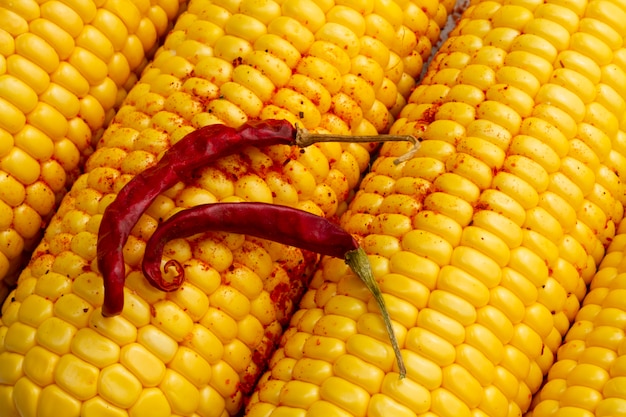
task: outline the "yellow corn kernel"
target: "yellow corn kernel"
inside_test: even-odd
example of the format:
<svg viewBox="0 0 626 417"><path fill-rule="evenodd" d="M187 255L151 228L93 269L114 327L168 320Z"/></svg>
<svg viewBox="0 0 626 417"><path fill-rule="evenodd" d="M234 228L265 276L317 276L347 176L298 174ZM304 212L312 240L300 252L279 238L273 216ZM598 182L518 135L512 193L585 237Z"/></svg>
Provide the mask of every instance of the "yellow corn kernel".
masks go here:
<svg viewBox="0 0 626 417"><path fill-rule="evenodd" d="M159 359L142 345L135 343L123 347L120 354L120 363L126 367L130 371L138 378L144 386L154 386L160 382L165 373L165 367Z"/></svg>
<svg viewBox="0 0 626 417"><path fill-rule="evenodd" d="M55 411L59 409L67 410L66 412L77 414L80 414L81 403L72 396L57 385L53 384L42 389L40 397L40 401L46 405L40 409L42 416L50 417L54 415Z"/></svg>
<svg viewBox="0 0 626 417"><path fill-rule="evenodd" d="M55 370L55 382L62 388L67 391L78 399L86 400L94 396L97 391L97 383L99 375L99 370L98 368L83 361L71 354L61 356Z"/></svg>
<svg viewBox="0 0 626 417"><path fill-rule="evenodd" d="M142 386L139 380L134 376L124 367L121 364L117 363L102 369L99 378L99 393L104 400L108 401L117 406L126 408L135 403L141 392Z"/></svg>
<svg viewBox="0 0 626 417"><path fill-rule="evenodd" d="M366 410L365 406L369 397L369 396L363 389L344 380L336 377L330 377L323 382L320 387L320 397L325 400L330 402L342 408L347 411L348 410L356 415L365 415ZM347 393L351 395L343 395Z"/></svg>
<svg viewBox="0 0 626 417"><path fill-rule="evenodd" d="M42 68L45 72L50 73L56 69L59 64L59 60L58 56L52 47L40 37L31 33L25 33L15 38L15 48L17 53L23 56Z"/></svg>
<svg viewBox="0 0 626 417"><path fill-rule="evenodd" d="M27 113L33 110L37 102L37 97L35 92L26 84L14 76L8 75L4 75L0 77L0 88L3 94L3 98L5 99L15 106L24 113Z"/></svg>
<svg viewBox="0 0 626 417"><path fill-rule="evenodd" d="M104 337L99 335L91 329L85 328L78 331L72 342L72 353L78 357L100 368L116 363L119 359L119 346L110 340ZM93 352L97 352L96 356Z"/></svg>
<svg viewBox="0 0 626 417"><path fill-rule="evenodd" d="M186 379L176 372L168 369L162 381L159 386L170 404L173 412L183 414L188 413L197 407L199 402L199 394L197 389L189 382Z"/></svg>
<svg viewBox="0 0 626 417"><path fill-rule="evenodd" d="M144 388L144 389L135 403L129 410L129 416L137 417L146 413L159 417L164 416L171 415L171 408L167 400L163 398L158 388Z"/></svg>
<svg viewBox="0 0 626 417"><path fill-rule="evenodd" d="M135 328L133 328L132 324L122 317L117 317L113 320L106 320L102 315L100 309L91 314L89 322L89 326L104 336L110 338L119 344L123 344L133 342L137 337L137 333Z"/></svg>

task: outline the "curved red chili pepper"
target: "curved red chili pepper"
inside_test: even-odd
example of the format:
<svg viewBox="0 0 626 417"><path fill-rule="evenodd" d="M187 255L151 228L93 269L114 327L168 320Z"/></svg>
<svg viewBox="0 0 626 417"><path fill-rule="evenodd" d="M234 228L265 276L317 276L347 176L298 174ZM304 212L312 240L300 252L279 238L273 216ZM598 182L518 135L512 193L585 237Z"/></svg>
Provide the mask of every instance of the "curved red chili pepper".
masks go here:
<svg viewBox="0 0 626 417"><path fill-rule="evenodd" d="M100 226L97 245L98 267L103 277L104 285L104 301L102 309L103 316L114 316L122 311L124 299L123 291L125 279L125 267L122 249L128 238L132 229L143 213L157 197L161 193L186 177L183 176L193 170L200 168L222 156L233 153L245 146L251 145L260 147L278 144L294 144L297 131L289 122L282 120L268 120L248 123L237 129L223 125L210 125L199 129L187 135L168 150L156 165L139 174L124 186L115 199L104 211Z"/></svg>
<svg viewBox="0 0 626 417"><path fill-rule="evenodd" d="M169 261L164 267L175 266L177 273L172 282L163 281L160 267L164 245L170 240L209 231L220 231L244 234L270 240L325 255L341 258L345 258L347 252L359 249L358 244L351 234L325 218L294 208L265 203L247 202L238 203L218 203L201 205L183 210L175 214L159 225L147 243L142 265L144 274L153 286L164 291L173 291L180 287L184 278L182 268L177 261Z"/></svg>
<svg viewBox="0 0 626 417"><path fill-rule="evenodd" d="M173 291L180 287L184 278L184 269L176 260L170 260L165 264L165 268L172 266L177 270L172 282L165 281L162 276L160 266L164 246L169 240L187 237L203 232L212 231L222 231L249 235L274 241L329 256L343 258L350 267L371 292L380 309L397 361L401 379L406 375L406 369L384 299L375 279L367 256L352 235L325 218L295 208L264 203L242 202L238 203L217 203L200 205L178 212L159 225L147 243L142 266L144 274L150 283L157 288L164 291Z"/></svg>

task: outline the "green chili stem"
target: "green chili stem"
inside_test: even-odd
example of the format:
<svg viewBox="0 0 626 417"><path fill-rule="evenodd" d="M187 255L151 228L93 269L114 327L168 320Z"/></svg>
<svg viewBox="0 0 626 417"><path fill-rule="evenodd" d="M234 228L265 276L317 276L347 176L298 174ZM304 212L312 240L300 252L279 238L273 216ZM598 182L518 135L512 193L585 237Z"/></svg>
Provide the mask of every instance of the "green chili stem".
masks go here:
<svg viewBox="0 0 626 417"><path fill-rule="evenodd" d="M380 309L385 326L393 349L396 357L400 378L406 377L406 369L400 349L383 296L374 277L368 257L364 250L360 248L346 253L345 258L346 262L355 273L365 284L372 294Z"/></svg>

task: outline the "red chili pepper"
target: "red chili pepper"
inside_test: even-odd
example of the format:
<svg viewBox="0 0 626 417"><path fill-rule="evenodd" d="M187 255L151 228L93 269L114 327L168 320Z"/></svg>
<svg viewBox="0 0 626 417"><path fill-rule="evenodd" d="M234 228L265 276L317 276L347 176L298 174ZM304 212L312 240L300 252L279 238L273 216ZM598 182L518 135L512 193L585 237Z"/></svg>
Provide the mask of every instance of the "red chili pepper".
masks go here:
<svg viewBox="0 0 626 417"><path fill-rule="evenodd" d="M170 282L164 280L160 268L164 246L169 240L187 237L207 231L221 231L244 234L274 241L329 256L343 258L360 279L364 282L374 297L380 309L397 361L401 378L405 376L406 370L384 300L375 279L367 256L352 235L325 218L295 208L264 203L241 202L239 203L220 203L200 205L178 212L159 225L148 241L145 250L142 267L145 276L154 287L164 291L173 291L180 287L184 278L184 268L175 260L166 261L165 268L174 267L177 273Z"/></svg>
<svg viewBox="0 0 626 417"><path fill-rule="evenodd" d="M199 129L189 134L174 145L166 152L157 164L136 176L124 186L115 199L104 211L100 226L97 245L98 267L104 279L104 302L101 313L105 316L114 316L122 311L124 299L123 291L125 279L125 267L122 249L128 238L132 229L143 213L157 197L161 193L185 178L186 174L204 166L222 156L233 153L245 146L251 145L260 147L278 144L295 144L298 131L289 122L282 120L264 120L245 124L238 129L222 125L210 125Z"/></svg>
<svg viewBox="0 0 626 417"><path fill-rule="evenodd" d="M165 244L172 239L188 237L198 233L210 231L220 231L243 234L266 239L324 255L345 258L347 252L357 250L359 246L355 239L340 227L325 218L295 208L264 203L242 202L238 203L220 203L199 205L176 213L158 226L147 243L142 265L144 274L153 286L164 291L175 291L183 282L183 269L177 261L171 260L165 264L165 268L174 267L177 273L171 282L163 279L160 268L162 254Z"/></svg>

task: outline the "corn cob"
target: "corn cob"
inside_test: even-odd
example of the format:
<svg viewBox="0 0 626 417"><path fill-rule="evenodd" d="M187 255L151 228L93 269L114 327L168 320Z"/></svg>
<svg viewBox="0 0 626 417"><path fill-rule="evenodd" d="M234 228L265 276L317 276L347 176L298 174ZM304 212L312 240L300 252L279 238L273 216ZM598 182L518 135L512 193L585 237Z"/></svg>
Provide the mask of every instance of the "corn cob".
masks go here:
<svg viewBox="0 0 626 417"><path fill-rule="evenodd" d="M6 298L7 286L11 285L41 236L41 230L54 211L58 202L80 170L81 160L93 151L92 146L110 120L127 91L137 80L137 75L147 63L147 56L154 52L159 37L163 36L178 12L179 0L139 1L124 0L90 1L20 1L0 1L0 302Z"/></svg>
<svg viewBox="0 0 626 417"><path fill-rule="evenodd" d="M214 1L191 1L136 85L132 89L86 164L86 173L79 177L61 204L2 311L0 334L0 408L8 416L50 416L64 409L64 416L225 416L240 411L244 392L250 390L271 352L316 259L309 254L269 242L233 234L209 233L169 243L165 257L182 263L187 280L180 290L167 294L150 287L139 269L145 242L159 222L182 208L217 201L262 201L297 207L329 218L346 209L345 201L369 162L369 145L327 143L301 152L282 145L261 149L248 147L203 169L187 184L179 184L160 196L138 223L124 249L127 273L123 314L105 319L102 315L102 279L98 272L95 247L101 215L123 185L139 172L155 163L172 144L198 127L219 122L236 127L250 119L280 118L296 122L313 131L355 134L375 133L387 129L408 95L452 4L402 1L333 1L286 0L280 4L270 0Z"/></svg>
<svg viewBox="0 0 626 417"><path fill-rule="evenodd" d="M590 283L590 290L583 301L581 309L577 313L575 322L566 335L564 344L557 350L557 360L550 369L545 383L533 399L532 410L526 416L531 417L554 416L591 417L618 417L626 415L626 403L623 368L626 363L624 333L625 308L624 303L624 275L626 248L626 221L622 220L618 229L617 235L608 248L607 253Z"/></svg>
<svg viewBox="0 0 626 417"><path fill-rule="evenodd" d="M528 1L475 1L467 9L390 130L394 133L422 136L421 148L414 158L395 166L393 160L407 150L405 144L385 144L340 222L349 231L361 237L361 244L370 256L402 348L408 378L400 379L378 310L367 290L342 263L325 257L269 364L271 369L262 376L247 408L247 416L463 416L513 417L526 411L579 307L591 279L623 215L625 154L623 147L626 73L624 40L625 5L602 0Z"/></svg>

